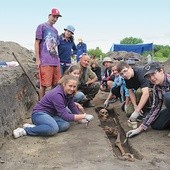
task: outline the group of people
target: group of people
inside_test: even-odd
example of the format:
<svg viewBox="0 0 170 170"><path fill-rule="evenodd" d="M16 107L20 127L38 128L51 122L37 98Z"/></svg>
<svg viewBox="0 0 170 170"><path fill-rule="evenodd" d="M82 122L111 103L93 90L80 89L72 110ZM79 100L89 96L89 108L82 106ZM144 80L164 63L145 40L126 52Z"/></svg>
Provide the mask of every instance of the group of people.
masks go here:
<svg viewBox="0 0 170 170"><path fill-rule="evenodd" d="M35 45L36 65L38 70L40 83L39 100L33 109L31 118L33 124L29 124L27 123L13 131L13 134L15 138L26 135L39 136L51 136L59 132L66 131L69 127L71 121L75 121L79 123L87 123L93 120L93 116L84 112L84 107L93 107L92 103L90 102L95 96L98 92L99 88L99 84L96 82L97 78L95 74L88 66L90 61L90 57L85 53L87 49L86 44L80 39L77 47L74 42L74 37L73 37L75 29L73 26L69 25L64 29L64 33L59 36L57 29L53 26L57 21L59 17L62 17L58 9L52 9L50 14L48 16L48 21L39 25L36 30L35 39ZM78 63L75 67L71 65L71 58L72 54L77 56ZM52 89L47 92L46 89L50 86Z"/></svg>
<svg viewBox="0 0 170 170"><path fill-rule="evenodd" d="M148 129L149 125L154 129L161 130L166 129L170 129L170 74L165 73L163 66L158 62L150 62L143 67L139 66L134 67L130 66L127 62L123 61L116 61L114 62L108 57L104 59L106 67L105 71L111 70L112 72L104 79L105 85L101 84L103 90L103 85L105 88L109 88L110 92L107 98L104 103L104 107L107 108L111 99L117 99L119 98L122 103L122 108L126 113L127 117L129 117L128 121L133 122L141 122L139 128L131 130L126 133L127 137L132 137ZM110 82L110 77L113 77L113 81L111 87L109 86ZM170 137L170 132L167 136ZM109 67L106 65L110 65Z"/></svg>
<svg viewBox="0 0 170 170"><path fill-rule="evenodd" d="M47 87L55 87L60 78L69 67L71 64L71 58L73 55L77 56L77 61L79 61L80 55L87 52L87 47L85 43L84 44L82 39L79 39L79 43L76 45L74 41L74 35L75 29L72 25L68 25L65 29L64 27L64 31L60 36L57 30L54 26L54 25L58 20L61 16L60 12L56 9L52 9L50 14L48 16L48 21L39 25L38 26L36 30L35 37L35 47L36 63L38 71L39 83L40 83L39 88L40 86L39 98L41 99L44 95L46 91Z"/></svg>
<svg viewBox="0 0 170 170"><path fill-rule="evenodd" d="M59 35L57 30L53 26L61 16L59 11L56 9L52 9L47 22L39 25L36 30L35 43L36 64L39 73L40 85L39 100L33 109L31 119L32 117L32 124L25 123L22 128L18 128L13 131L13 134L15 138L26 135L37 136L51 136L60 132L66 131L70 126L70 121L75 121L81 123L88 123L93 119L93 115L84 113L84 107L95 107L91 102L99 90L108 90L109 94L104 103L104 107L107 108L110 103L119 99L122 104L122 108L125 112L131 122L138 121L142 121L140 126L136 129L127 132L127 137L132 137L144 131L150 126L155 129L163 130L162 129L170 128L170 74L165 73L163 67L157 62L151 62L143 67L132 67L124 61L114 61L109 57L105 57L102 63L105 68L103 77L101 74L101 69L95 59L91 62L90 56L86 53L87 47L80 38L77 48L74 42L74 37L73 37L75 29L73 26L69 25L64 29L64 33ZM71 55L76 55L77 59L77 65L72 65L71 60ZM149 102L150 97L152 91L153 101L152 106ZM53 88L46 93L47 87L51 87ZM163 103L164 103L166 108L162 109Z"/></svg>

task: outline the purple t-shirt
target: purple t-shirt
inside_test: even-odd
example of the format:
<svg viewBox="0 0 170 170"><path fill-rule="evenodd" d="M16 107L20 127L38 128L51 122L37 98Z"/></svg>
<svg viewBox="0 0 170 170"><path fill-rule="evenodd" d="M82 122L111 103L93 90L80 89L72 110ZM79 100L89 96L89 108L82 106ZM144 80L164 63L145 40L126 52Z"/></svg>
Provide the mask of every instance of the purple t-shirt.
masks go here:
<svg viewBox="0 0 170 170"><path fill-rule="evenodd" d="M42 23L44 24L40 24L37 28L35 38L39 40L40 40L40 50L39 48L40 54L39 53L40 60L40 64L43 66L47 65L54 66L59 66L60 64L60 60L58 54L59 37L58 32L55 28L47 23Z"/></svg>
<svg viewBox="0 0 170 170"><path fill-rule="evenodd" d="M62 86L60 84L53 89L46 93L44 97L37 103L33 109L33 114L37 112L44 112L52 116L58 115L59 116L63 119L67 121L74 121L74 114L80 114L77 107L74 102L74 95L66 95ZM73 114L69 113L69 112L66 107L68 107L71 111Z"/></svg>

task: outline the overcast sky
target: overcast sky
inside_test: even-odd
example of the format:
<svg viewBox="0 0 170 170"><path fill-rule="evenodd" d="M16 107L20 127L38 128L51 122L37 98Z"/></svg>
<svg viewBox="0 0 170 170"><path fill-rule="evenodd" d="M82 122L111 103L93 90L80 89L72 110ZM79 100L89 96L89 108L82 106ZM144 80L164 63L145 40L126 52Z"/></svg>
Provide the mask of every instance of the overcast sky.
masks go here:
<svg viewBox="0 0 170 170"><path fill-rule="evenodd" d="M29 49L34 49L34 44L35 30L39 24L48 21L48 15L52 8L57 8L60 12L62 16L54 26L57 28L60 34L62 33L64 28L68 25L72 25L76 28L75 35L75 43L77 43L77 39L81 37L87 45L88 49L99 47L104 52L108 52L113 43L120 43L121 40L126 37L130 37L141 38L146 44L151 42L155 44L166 45L170 45L170 24L169 20L170 16L170 0L144 0L140 1L136 0L96 0L47 0L3 0L0 4L0 31L1 29L0 37L0 41L14 41Z"/></svg>

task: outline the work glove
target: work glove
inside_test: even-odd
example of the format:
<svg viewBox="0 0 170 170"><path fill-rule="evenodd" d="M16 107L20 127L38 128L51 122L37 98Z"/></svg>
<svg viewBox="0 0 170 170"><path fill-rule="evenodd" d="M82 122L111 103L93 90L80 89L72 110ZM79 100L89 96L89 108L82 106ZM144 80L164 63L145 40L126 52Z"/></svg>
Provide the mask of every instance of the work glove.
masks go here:
<svg viewBox="0 0 170 170"><path fill-rule="evenodd" d="M140 112L138 112L134 111L131 115L129 119L129 120L133 122L136 121L137 118L140 114Z"/></svg>
<svg viewBox="0 0 170 170"><path fill-rule="evenodd" d="M105 100L104 104L104 108L107 108L109 105L109 100Z"/></svg>
<svg viewBox="0 0 170 170"><path fill-rule="evenodd" d="M94 118L94 116L89 114L86 114L85 112L85 119L89 122L93 120Z"/></svg>
<svg viewBox="0 0 170 170"><path fill-rule="evenodd" d="M131 130L126 133L126 137L129 138L134 137L132 136L138 135L141 131L141 129L140 128L136 128L138 129Z"/></svg>

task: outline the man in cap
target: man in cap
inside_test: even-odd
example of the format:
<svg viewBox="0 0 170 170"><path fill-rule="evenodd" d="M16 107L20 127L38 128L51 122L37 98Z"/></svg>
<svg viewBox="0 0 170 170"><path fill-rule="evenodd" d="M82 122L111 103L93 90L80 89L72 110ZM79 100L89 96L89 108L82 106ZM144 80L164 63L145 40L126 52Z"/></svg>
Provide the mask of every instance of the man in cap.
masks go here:
<svg viewBox="0 0 170 170"><path fill-rule="evenodd" d="M79 60L81 59L78 57L82 56L80 55L87 52L87 45L83 42L82 38L79 38L78 41L78 43L76 47L77 47L76 59L78 63Z"/></svg>
<svg viewBox="0 0 170 170"><path fill-rule="evenodd" d="M143 131L147 130L150 125L151 125L152 128L157 130L161 130L170 128L170 74L165 73L163 68L159 62L152 62L150 63L145 65L144 68L144 77L149 80L153 85L154 83L153 92L153 100L152 107L150 111L145 118L142 123L138 128L134 130L130 130L130 131L126 133L127 137L131 137L140 133ZM162 110L163 103L165 104L165 108L163 109ZM169 132L168 137L170 137L170 133Z"/></svg>
<svg viewBox="0 0 170 170"><path fill-rule="evenodd" d="M60 64L58 50L59 41L59 37L57 29L52 26L57 22L59 17L63 17L60 14L59 10L53 8L48 16L48 21L39 25L38 26L36 30L35 39L35 46L36 64L39 71L40 87L39 95L39 99L41 99L44 95L47 87L53 87L57 84L59 79L60 79Z"/></svg>
<svg viewBox="0 0 170 170"><path fill-rule="evenodd" d="M58 48L59 50L60 63L61 75L63 75L66 70L70 67L71 63L71 59L72 55L76 54L77 50L76 46L74 42L74 35L73 37L75 30L75 29L72 25L68 25L65 29L64 27L64 33L61 34L59 38L60 44Z"/></svg>

